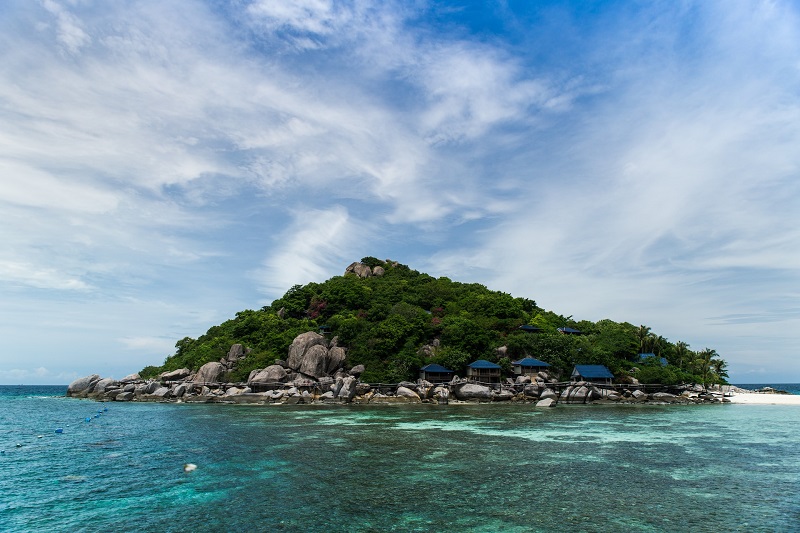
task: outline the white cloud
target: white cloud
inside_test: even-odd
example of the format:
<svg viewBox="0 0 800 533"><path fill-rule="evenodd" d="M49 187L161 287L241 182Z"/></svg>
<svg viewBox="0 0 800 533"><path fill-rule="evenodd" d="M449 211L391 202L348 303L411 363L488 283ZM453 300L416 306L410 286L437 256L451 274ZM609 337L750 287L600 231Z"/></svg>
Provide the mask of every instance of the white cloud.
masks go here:
<svg viewBox="0 0 800 533"><path fill-rule="evenodd" d="M342 274L347 264L368 254L357 255L365 242L368 242L372 232L357 221L352 220L347 210L341 206L334 206L326 210L308 209L299 210L295 213L293 222L284 232L276 237L277 244L274 251L265 258L263 268L251 274L257 280L263 293L271 298L277 298L295 284L305 284L313 281L325 279L333 275ZM342 272L335 272L338 268Z"/></svg>

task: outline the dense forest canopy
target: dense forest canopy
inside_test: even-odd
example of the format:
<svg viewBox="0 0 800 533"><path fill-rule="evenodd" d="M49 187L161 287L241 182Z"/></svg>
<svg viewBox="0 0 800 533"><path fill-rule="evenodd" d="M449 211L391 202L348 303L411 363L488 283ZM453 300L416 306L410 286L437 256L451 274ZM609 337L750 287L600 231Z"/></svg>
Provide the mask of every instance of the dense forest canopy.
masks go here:
<svg viewBox="0 0 800 533"><path fill-rule="evenodd" d="M224 358L231 345L239 342L252 351L226 379L230 381L245 381L251 370L263 368L286 356L288 348L296 336L307 331L321 331L338 338L338 345L347 347L347 363L351 366L362 364L367 368L361 378L368 383L392 383L416 379L420 367L435 362L465 376L466 365L479 358L497 363L509 374L512 361L529 356L549 363L554 374L566 380L575 364L605 364L621 383L635 378L644 383L723 383L727 375L725 362L712 348L694 352L685 341L673 343L651 332L649 327L604 319L599 321L575 320L538 307L535 301L488 289L485 285L455 282L445 277L436 278L397 263L366 257L361 262L370 267L384 269L383 275L364 277L349 272L320 283L293 286L285 295L259 310L245 310L196 339L188 337L176 342L176 350L160 367L148 366L139 373L146 378L183 367L195 370L206 363ZM577 330L580 334L563 334L563 328ZM654 354L642 361L639 354Z"/></svg>

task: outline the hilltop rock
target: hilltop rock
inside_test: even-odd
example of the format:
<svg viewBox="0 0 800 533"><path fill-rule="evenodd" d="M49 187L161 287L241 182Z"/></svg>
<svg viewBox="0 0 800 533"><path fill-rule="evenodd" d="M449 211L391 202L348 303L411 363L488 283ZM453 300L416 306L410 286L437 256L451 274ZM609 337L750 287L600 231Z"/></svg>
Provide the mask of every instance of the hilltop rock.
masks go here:
<svg viewBox="0 0 800 533"><path fill-rule="evenodd" d="M345 274L350 273L355 273L358 277L363 278L371 277L373 274L371 268L365 264L360 262L353 262L345 269Z"/></svg>
<svg viewBox="0 0 800 533"><path fill-rule="evenodd" d="M140 375L138 373L134 373L126 376L119 380L121 384L122 383L127 383L136 381L140 381L141 379Z"/></svg>

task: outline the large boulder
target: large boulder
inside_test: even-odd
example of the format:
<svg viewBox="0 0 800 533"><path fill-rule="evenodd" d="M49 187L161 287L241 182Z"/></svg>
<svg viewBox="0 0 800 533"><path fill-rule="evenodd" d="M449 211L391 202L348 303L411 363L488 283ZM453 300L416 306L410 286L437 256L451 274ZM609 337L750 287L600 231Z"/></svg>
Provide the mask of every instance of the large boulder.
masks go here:
<svg viewBox="0 0 800 533"><path fill-rule="evenodd" d="M106 392L106 388L117 385L118 382L112 378L103 378L95 383L92 388L92 395L101 395Z"/></svg>
<svg viewBox="0 0 800 533"><path fill-rule="evenodd" d="M337 398L346 401L351 401L355 397L356 393L357 379L351 376L346 377L342 378L342 383L339 389L337 394ZM338 386L338 379L337 384Z"/></svg>
<svg viewBox="0 0 800 533"><path fill-rule="evenodd" d="M246 351L242 344L233 344L230 349L226 357L227 361L235 362L246 355Z"/></svg>
<svg viewBox="0 0 800 533"><path fill-rule="evenodd" d="M550 398L540 400L536 403L535 407L551 407L555 406L556 403L554 399Z"/></svg>
<svg viewBox="0 0 800 533"><path fill-rule="evenodd" d="M355 273L358 277L363 278L372 277L372 272L371 268L367 265L363 263L359 262L353 262L345 269L345 274L350 273Z"/></svg>
<svg viewBox="0 0 800 533"><path fill-rule="evenodd" d="M134 373L126 376L119 380L122 383L127 383L136 381L140 381L141 379L140 375L138 373Z"/></svg>
<svg viewBox="0 0 800 533"><path fill-rule="evenodd" d="M153 391L152 396L155 397L164 399L169 398L171 392L169 387L160 387Z"/></svg>
<svg viewBox="0 0 800 533"><path fill-rule="evenodd" d="M202 366L197 372L193 380L196 383L215 383L219 381L226 368L219 362L209 362Z"/></svg>
<svg viewBox="0 0 800 533"><path fill-rule="evenodd" d="M456 398L460 400L492 400L492 389L485 386L472 383L466 383L456 388L455 393Z"/></svg>
<svg viewBox="0 0 800 533"><path fill-rule="evenodd" d="M288 374L282 366L278 365L271 365L259 371L254 371L248 380L248 384L252 386L254 384L276 384L285 382Z"/></svg>
<svg viewBox="0 0 800 533"><path fill-rule="evenodd" d="M331 346L328 352L328 362L326 371L328 375L333 374L337 370L343 365L345 361L346 355L345 348L337 346Z"/></svg>
<svg viewBox="0 0 800 533"><path fill-rule="evenodd" d="M539 396L540 400L545 399L550 399L557 400L558 396L556 392L551 389L547 388L541 392Z"/></svg>
<svg viewBox="0 0 800 533"><path fill-rule="evenodd" d="M297 336L289 347L287 364L289 368L296 370L300 370L306 353L309 349L315 346L327 346L327 341L324 336L312 331L301 334Z"/></svg>
<svg viewBox="0 0 800 533"><path fill-rule="evenodd" d="M414 391L406 387L401 386L397 388L396 394L398 397L402 397L410 399L410 400L419 402L421 399L419 395Z"/></svg>
<svg viewBox="0 0 800 533"><path fill-rule="evenodd" d="M161 373L158 378L163 381L180 381L185 379L191 375L191 370L187 368L183 368L172 371Z"/></svg>
<svg viewBox="0 0 800 533"><path fill-rule="evenodd" d="M309 376L318 377L327 375L328 364L329 360L328 355L329 351L326 346L318 344L312 346L304 353L300 367L295 369L301 373Z"/></svg>
<svg viewBox="0 0 800 533"><path fill-rule="evenodd" d="M578 385L576 386L569 386L562 392L560 401L564 403L585 403L589 399L590 391L585 385Z"/></svg>
<svg viewBox="0 0 800 533"><path fill-rule="evenodd" d="M88 394L101 379L97 373L74 380L68 387L67 392L67 396L79 396Z"/></svg>

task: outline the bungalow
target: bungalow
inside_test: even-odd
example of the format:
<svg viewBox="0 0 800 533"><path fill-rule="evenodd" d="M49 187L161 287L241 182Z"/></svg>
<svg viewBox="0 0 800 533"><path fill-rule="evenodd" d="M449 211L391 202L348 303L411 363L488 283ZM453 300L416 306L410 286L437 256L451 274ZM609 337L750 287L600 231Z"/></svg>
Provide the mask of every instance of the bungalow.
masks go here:
<svg viewBox="0 0 800 533"><path fill-rule="evenodd" d="M611 384L614 376L606 366L602 365L575 365L574 369L571 375L571 379L574 381L587 381L595 383L607 384Z"/></svg>
<svg viewBox="0 0 800 533"><path fill-rule="evenodd" d="M545 371L549 368L549 364L531 357L527 357L518 361L512 362L513 370L516 375L524 375L534 377L540 372Z"/></svg>
<svg viewBox="0 0 800 533"><path fill-rule="evenodd" d="M527 333L538 333L542 331L542 328L537 327L532 325L522 325L517 328Z"/></svg>
<svg viewBox="0 0 800 533"><path fill-rule="evenodd" d="M455 372L437 364L428 364L420 369L420 379L433 383L445 383L451 381Z"/></svg>
<svg viewBox="0 0 800 533"><path fill-rule="evenodd" d="M561 334L572 335L583 335L583 332L579 330L573 328L567 327L560 327L562 328L557 328L557 332L558 330Z"/></svg>
<svg viewBox="0 0 800 533"><path fill-rule="evenodd" d="M470 363L467 367L467 377L475 381L486 383L499 383L500 379L501 367L498 365L485 360L480 359Z"/></svg>
<svg viewBox="0 0 800 533"><path fill-rule="evenodd" d="M668 365L668 360L664 357L659 357L652 353L639 353L636 363L640 363L657 362L663 367Z"/></svg>

